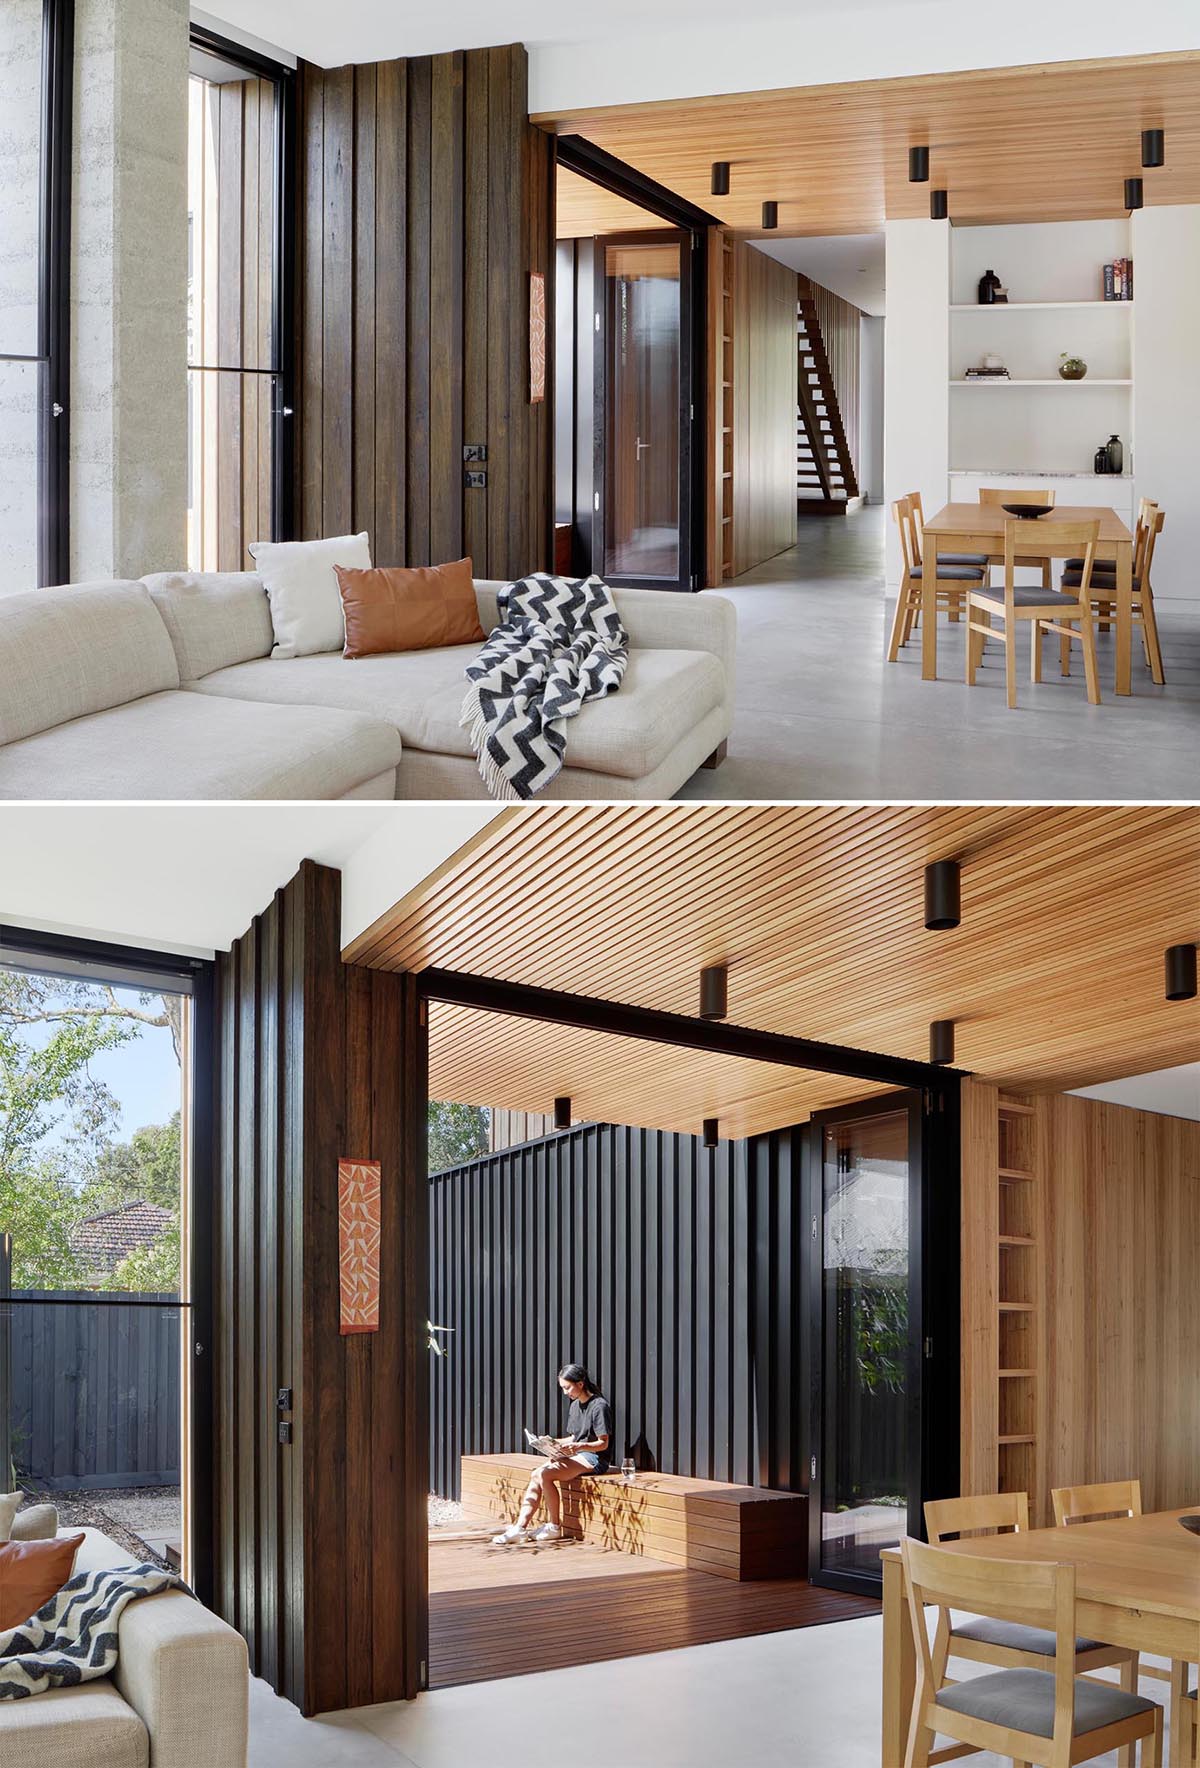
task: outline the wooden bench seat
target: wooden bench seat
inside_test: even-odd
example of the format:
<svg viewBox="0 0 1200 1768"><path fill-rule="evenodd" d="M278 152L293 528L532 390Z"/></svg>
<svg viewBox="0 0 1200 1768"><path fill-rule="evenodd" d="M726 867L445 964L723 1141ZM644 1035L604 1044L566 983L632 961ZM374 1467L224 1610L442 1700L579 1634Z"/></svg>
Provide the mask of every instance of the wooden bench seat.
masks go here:
<svg viewBox="0 0 1200 1768"><path fill-rule="evenodd" d="M586 1476L561 1489L564 1532L624 1553L640 1554L738 1581L804 1576L807 1499L802 1495L660 1473L639 1473L635 1485L626 1485L618 1472ZM461 1459L462 1502L467 1520L509 1522L516 1516L532 1469L542 1463L534 1454L465 1455Z"/></svg>

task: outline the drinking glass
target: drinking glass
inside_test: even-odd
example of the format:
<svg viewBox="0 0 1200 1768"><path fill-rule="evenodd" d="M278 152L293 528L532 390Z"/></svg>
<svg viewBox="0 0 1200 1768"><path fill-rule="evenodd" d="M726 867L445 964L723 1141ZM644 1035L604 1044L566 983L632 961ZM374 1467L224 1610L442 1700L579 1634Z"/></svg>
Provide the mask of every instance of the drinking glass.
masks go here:
<svg viewBox="0 0 1200 1768"><path fill-rule="evenodd" d="M635 1484L636 1473L635 1464L632 1457L627 1457L622 1460L621 1467L622 1478L626 1484Z"/></svg>

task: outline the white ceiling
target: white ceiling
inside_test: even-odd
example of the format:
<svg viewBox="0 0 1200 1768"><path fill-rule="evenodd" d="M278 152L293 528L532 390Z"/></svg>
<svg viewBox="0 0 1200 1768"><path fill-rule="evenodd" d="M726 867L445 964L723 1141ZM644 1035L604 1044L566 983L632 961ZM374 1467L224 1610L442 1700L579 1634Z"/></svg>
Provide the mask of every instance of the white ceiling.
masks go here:
<svg viewBox="0 0 1200 1768"><path fill-rule="evenodd" d="M348 803L308 805L134 806L4 806L2 823L3 851L0 857L0 922L197 955L228 948L307 858L343 870L343 946L496 814L494 804L410 805Z"/></svg>
<svg viewBox="0 0 1200 1768"><path fill-rule="evenodd" d="M1166 1115L1200 1120L1200 1062L1075 1090L1082 1097L1100 1100Z"/></svg>
<svg viewBox="0 0 1200 1768"><path fill-rule="evenodd" d="M764 253L798 272L802 272L827 289L872 315L882 315L885 311L885 239L882 232L828 237L792 238L754 242Z"/></svg>

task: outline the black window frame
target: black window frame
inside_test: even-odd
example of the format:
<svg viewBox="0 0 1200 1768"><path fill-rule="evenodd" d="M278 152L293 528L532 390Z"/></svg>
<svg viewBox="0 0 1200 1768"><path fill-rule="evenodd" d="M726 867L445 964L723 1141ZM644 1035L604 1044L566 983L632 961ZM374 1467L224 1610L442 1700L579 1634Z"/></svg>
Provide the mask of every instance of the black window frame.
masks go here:
<svg viewBox="0 0 1200 1768"><path fill-rule="evenodd" d="M191 1222L188 1300L137 1303L141 1307L176 1307L181 1315L181 1343L191 1339L191 1438L183 1447L189 1457L193 1583L197 1598L209 1607L215 1601L213 1413L214 1318L213 1265L214 1155L215 962L209 959L0 923L0 968L7 952L44 962L46 974L69 973L71 966L83 965L125 987L138 987L139 977L156 980L174 975L185 981L192 1001L191 1034ZM112 1305L111 1298L97 1297L93 1305Z"/></svg>
<svg viewBox="0 0 1200 1768"><path fill-rule="evenodd" d="M273 361L269 368L248 368L239 364L187 364L187 373L220 373L232 371L243 376L270 376L273 391L272 404L271 540L277 541L295 539L295 420L297 204L297 70L192 21L189 32L189 46L229 62L274 85L276 93L274 159L275 211L272 275L272 329Z"/></svg>
<svg viewBox="0 0 1200 1768"><path fill-rule="evenodd" d="M36 349L33 353L0 350L0 361L31 364L38 369L37 437L37 588L67 582L70 568L69 471L70 449L70 159L72 132L74 0L42 0L37 327Z"/></svg>

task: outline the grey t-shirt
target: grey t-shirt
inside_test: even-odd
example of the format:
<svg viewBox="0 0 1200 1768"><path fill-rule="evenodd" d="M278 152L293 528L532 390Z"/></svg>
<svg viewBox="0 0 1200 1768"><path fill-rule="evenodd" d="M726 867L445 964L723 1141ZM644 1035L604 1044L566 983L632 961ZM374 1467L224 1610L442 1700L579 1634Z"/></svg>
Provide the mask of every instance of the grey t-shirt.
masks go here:
<svg viewBox="0 0 1200 1768"><path fill-rule="evenodd" d="M601 1394L595 1394L583 1404L575 1399L571 1401L568 1413L566 1434L577 1442L590 1442L602 1436L608 1436L608 1447L602 1451L597 1451L600 1461L600 1470L605 1472L611 1463L614 1447L612 1437L612 1412L609 1402Z"/></svg>

